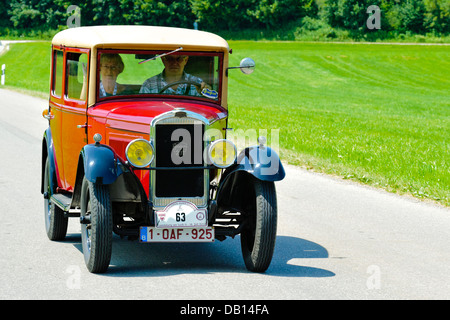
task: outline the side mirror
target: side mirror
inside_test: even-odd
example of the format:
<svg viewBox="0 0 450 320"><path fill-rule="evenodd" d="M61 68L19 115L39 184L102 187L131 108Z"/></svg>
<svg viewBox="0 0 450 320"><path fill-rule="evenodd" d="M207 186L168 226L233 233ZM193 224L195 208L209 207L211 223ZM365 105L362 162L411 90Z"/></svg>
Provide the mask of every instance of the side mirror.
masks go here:
<svg viewBox="0 0 450 320"><path fill-rule="evenodd" d="M240 67L239 67L244 74L251 74L254 70L256 65L254 60L248 57L243 59L242 59L240 63Z"/></svg>
<svg viewBox="0 0 450 320"><path fill-rule="evenodd" d="M245 74L250 74L254 71L255 67L256 64L254 60L248 57L243 59L242 59L239 66L237 67L228 67L226 70L226 76L228 76L228 70L231 69L235 69L239 68Z"/></svg>

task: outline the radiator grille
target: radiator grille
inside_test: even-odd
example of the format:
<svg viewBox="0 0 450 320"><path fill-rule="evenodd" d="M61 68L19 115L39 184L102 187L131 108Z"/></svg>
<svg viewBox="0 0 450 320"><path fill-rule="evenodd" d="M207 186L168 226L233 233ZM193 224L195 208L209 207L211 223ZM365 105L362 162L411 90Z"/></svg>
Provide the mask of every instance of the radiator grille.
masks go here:
<svg viewBox="0 0 450 320"><path fill-rule="evenodd" d="M167 168L200 167L204 166L203 159L203 141L204 125L200 124L157 124L155 127L155 160L156 167L163 167ZM184 170L156 170L155 175L155 196L159 198L172 197L180 198L193 197L203 197L205 188L204 169L186 169Z"/></svg>

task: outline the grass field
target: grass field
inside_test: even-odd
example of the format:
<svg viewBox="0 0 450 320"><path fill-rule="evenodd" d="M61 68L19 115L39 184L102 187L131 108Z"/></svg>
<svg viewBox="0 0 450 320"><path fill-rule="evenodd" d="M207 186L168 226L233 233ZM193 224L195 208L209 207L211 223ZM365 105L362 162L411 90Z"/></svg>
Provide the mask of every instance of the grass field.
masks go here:
<svg viewBox="0 0 450 320"><path fill-rule="evenodd" d="M257 70L248 79L241 74L230 77L230 103L232 115L231 125L235 127L279 128L282 159L288 162L398 192L411 194L417 197L437 200L448 205L450 196L450 46L415 46L347 44L252 42L231 43L236 56L232 61L236 64L242 56L251 55L257 62Z"/></svg>
<svg viewBox="0 0 450 320"><path fill-rule="evenodd" d="M48 98L49 80L49 70L51 51L51 47L50 42L46 41L40 42L20 43L10 44L10 50L0 56L0 65L6 64L6 85L10 87L17 88L25 91L34 92L38 95L42 96L45 94Z"/></svg>
<svg viewBox="0 0 450 320"><path fill-rule="evenodd" d="M450 206L450 46L389 45L283 42L243 42L233 41L229 43L233 50L231 65L237 65L244 56L251 56L257 63L256 71L247 77L237 70L230 71L229 90L230 127L237 129L268 129L269 136L272 129L279 129L280 153L283 161L318 171L357 181L391 191L437 201L446 206ZM9 85L46 93L48 86L48 67L50 54L48 43L15 44L8 53L0 58L0 64L7 63L7 79Z"/></svg>

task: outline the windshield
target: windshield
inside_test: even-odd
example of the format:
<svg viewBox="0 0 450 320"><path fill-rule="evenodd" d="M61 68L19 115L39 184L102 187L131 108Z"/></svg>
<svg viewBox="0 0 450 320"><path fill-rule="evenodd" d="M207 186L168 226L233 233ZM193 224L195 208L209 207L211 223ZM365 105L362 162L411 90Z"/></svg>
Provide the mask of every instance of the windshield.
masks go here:
<svg viewBox="0 0 450 320"><path fill-rule="evenodd" d="M101 99L118 96L135 95L140 97L157 96L175 96L192 97L219 102L220 95L221 53L191 52L185 52L180 49L172 51L129 51L123 52L115 50L105 50L99 51L98 60L99 65L97 79L99 79L97 97Z"/></svg>

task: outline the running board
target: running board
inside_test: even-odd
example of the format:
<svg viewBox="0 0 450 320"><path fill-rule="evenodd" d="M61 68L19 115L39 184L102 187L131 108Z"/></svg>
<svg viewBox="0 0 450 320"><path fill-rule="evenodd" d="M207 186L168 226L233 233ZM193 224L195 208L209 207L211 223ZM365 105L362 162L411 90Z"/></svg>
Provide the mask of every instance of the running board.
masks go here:
<svg viewBox="0 0 450 320"><path fill-rule="evenodd" d="M58 193L59 194L55 194L51 195L50 200L53 203L60 208L65 212L68 212L70 208L72 198L69 196L64 194Z"/></svg>

